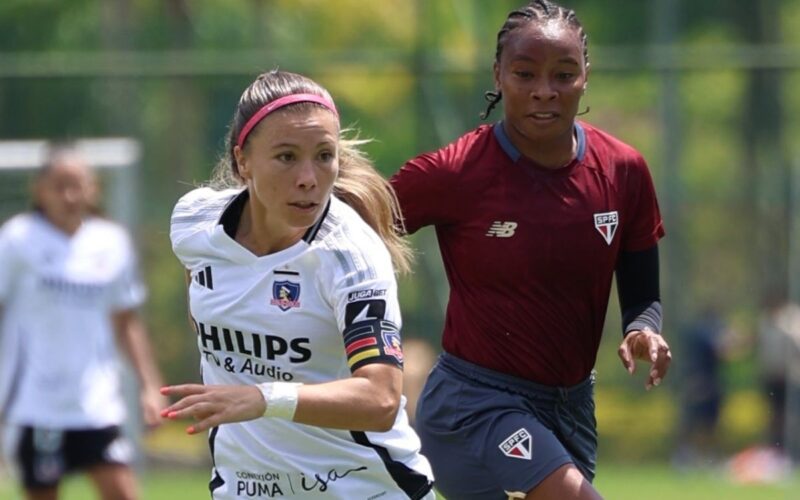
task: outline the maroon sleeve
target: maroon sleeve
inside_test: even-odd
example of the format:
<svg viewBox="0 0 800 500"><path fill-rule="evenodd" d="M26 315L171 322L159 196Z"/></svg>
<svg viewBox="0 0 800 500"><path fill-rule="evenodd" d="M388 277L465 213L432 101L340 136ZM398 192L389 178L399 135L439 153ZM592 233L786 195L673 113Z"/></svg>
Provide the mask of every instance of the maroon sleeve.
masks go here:
<svg viewBox="0 0 800 500"><path fill-rule="evenodd" d="M622 249L626 251L637 251L652 248L665 233L661 216L651 175L644 159L637 153L627 168L626 211L626 219L623 232Z"/></svg>
<svg viewBox="0 0 800 500"><path fill-rule="evenodd" d="M455 206L454 199L457 190L453 181L455 174L454 147L451 145L434 152L423 154L408 161L389 180L397 194L404 220L406 233L410 234L427 225L447 224L450 220Z"/></svg>

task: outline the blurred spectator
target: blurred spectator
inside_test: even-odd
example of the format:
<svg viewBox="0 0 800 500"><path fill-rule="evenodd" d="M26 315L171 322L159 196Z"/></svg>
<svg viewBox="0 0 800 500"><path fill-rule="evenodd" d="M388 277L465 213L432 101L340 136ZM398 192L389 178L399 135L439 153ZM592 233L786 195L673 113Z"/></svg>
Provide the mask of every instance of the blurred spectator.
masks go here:
<svg viewBox="0 0 800 500"><path fill-rule="evenodd" d="M785 450L786 422L787 383L792 360L797 362L800 343L800 306L787 300L783 297L779 296L768 299L759 323L757 352L762 386L769 406L768 443L781 451Z"/></svg>
<svg viewBox="0 0 800 500"><path fill-rule="evenodd" d="M679 433L679 444L675 457L675 463L683 467L687 466L710 465L716 462L718 440L717 427L724 395L722 376L722 367L725 360L732 354L735 343L735 335L728 327L716 308L710 306L703 309L687 327L683 335L684 355L682 397L683 402Z"/></svg>

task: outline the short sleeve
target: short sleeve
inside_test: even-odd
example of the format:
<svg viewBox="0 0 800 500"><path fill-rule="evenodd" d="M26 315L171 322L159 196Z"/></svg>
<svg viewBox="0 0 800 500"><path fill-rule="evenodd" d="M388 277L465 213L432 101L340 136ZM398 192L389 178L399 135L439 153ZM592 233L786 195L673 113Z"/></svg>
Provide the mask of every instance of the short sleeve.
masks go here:
<svg viewBox="0 0 800 500"><path fill-rule="evenodd" d="M406 232L412 234L424 226L446 224L452 220L452 213L458 206L454 199L456 192L452 181L454 176L453 168L456 146L450 145L437 151L423 154L406 162L391 178L390 182L398 197Z"/></svg>
<svg viewBox="0 0 800 500"><path fill-rule="evenodd" d="M220 211L228 201L229 197L220 197L217 192L209 188L197 188L183 195L177 202L171 215L170 224L170 238L174 250L183 239L194 233L201 224L215 221L219 216Z"/></svg>
<svg viewBox="0 0 800 500"><path fill-rule="evenodd" d="M665 233L655 190L650 172L644 159L638 153L632 161L628 170L628 189L624 192L627 194L626 207L626 219L622 237L622 249L626 251L638 251L653 247Z"/></svg>
<svg viewBox="0 0 800 500"><path fill-rule="evenodd" d="M137 256L129 237L125 233L122 238L122 247L123 260L121 270L114 284L112 300L112 305L115 310L124 310L137 308L143 304L146 299L147 291L139 271L138 260Z"/></svg>
<svg viewBox="0 0 800 500"><path fill-rule="evenodd" d="M338 326L343 336L348 366L352 372L363 366L373 363L386 363L402 367L403 357L400 332L401 318L397 294L397 286L388 252L382 245L380 247L371 245L353 250L336 250L337 266L341 272L336 274L331 292L331 299Z"/></svg>
<svg viewBox="0 0 800 500"><path fill-rule="evenodd" d="M6 303L14 287L14 283L16 272L19 268L19 260L14 243L12 233L11 223L7 223L0 228L0 304Z"/></svg>

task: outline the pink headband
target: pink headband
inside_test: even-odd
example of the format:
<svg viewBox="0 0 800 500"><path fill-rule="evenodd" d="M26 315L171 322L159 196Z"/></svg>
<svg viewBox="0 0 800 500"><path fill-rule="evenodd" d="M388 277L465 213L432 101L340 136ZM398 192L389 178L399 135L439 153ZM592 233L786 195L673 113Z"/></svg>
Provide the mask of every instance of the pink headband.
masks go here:
<svg viewBox="0 0 800 500"><path fill-rule="evenodd" d="M258 110L246 123L238 136L237 145L241 148L250 132L261 120L274 111L290 104L301 102L310 102L317 103L325 107L334 113L338 117L338 113L333 102L325 98L315 94L294 94L285 96L268 103Z"/></svg>

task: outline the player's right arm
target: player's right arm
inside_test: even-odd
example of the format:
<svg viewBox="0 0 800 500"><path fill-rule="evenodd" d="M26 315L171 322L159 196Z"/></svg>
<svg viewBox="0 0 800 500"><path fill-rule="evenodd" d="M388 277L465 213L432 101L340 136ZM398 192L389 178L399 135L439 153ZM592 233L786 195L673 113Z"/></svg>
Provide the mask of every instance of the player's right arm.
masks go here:
<svg viewBox="0 0 800 500"><path fill-rule="evenodd" d="M6 327L5 322L6 304L10 303L11 295L17 287L15 282L23 267L15 241L24 229L23 219L18 216L5 223L0 229L0 421L5 416L10 395L15 382L14 378L17 366L21 361L18 356L20 339L18 333L18 329L10 329Z"/></svg>
<svg viewBox="0 0 800 500"><path fill-rule="evenodd" d="M400 406L402 383L402 372L398 367L376 363L365 366L355 371L351 378L318 384L310 384L297 387L297 402L292 421L308 425L345 430L383 432L391 429ZM216 385L185 384L162 388L163 395L181 398L162 412L163 417L171 419L193 419L197 421L186 430L190 434L202 433L221 424L252 420L263 417L269 407L260 389L251 385Z"/></svg>
<svg viewBox="0 0 800 500"><path fill-rule="evenodd" d="M189 269L185 269L186 300L187 307L186 311L187 315L187 319L189 323L192 330L197 334L196 326L191 314L191 311L189 307L190 302L189 293L189 289L191 285L191 272Z"/></svg>

